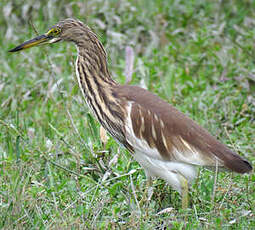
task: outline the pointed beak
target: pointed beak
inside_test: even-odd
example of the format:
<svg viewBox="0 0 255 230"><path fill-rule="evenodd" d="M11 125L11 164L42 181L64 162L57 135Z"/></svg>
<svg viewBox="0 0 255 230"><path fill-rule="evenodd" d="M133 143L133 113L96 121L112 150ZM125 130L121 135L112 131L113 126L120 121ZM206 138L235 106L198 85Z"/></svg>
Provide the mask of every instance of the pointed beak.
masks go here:
<svg viewBox="0 0 255 230"><path fill-rule="evenodd" d="M8 51L11 52L15 52L25 49L42 44L47 43L53 43L57 42L61 40L60 38L53 38L52 36L48 36L44 34L45 35L41 35L30 40L25 42L18 46Z"/></svg>

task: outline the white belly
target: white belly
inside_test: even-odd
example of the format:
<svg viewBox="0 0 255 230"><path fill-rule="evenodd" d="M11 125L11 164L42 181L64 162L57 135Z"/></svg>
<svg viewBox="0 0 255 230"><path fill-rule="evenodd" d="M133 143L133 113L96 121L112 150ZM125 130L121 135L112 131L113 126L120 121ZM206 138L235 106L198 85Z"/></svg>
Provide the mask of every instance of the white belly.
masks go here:
<svg viewBox="0 0 255 230"><path fill-rule="evenodd" d="M179 162L165 161L149 157L149 156L139 152L135 152L134 156L135 158L144 169L147 177L159 177L167 181L168 184L180 193L181 193L183 184L182 182L184 177L189 183L190 184L196 176L196 171L197 171L195 166L184 163Z"/></svg>

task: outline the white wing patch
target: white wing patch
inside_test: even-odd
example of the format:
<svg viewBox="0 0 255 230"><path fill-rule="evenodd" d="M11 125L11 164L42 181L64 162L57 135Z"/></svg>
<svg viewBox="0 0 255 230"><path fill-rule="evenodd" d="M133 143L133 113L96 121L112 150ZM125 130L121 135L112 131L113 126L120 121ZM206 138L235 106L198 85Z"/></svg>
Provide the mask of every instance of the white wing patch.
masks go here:
<svg viewBox="0 0 255 230"><path fill-rule="evenodd" d="M152 158L163 160L163 159L160 154L156 148L151 148L146 141L147 140L137 138L133 130L132 122L131 117L131 113L132 103L130 102L127 107L127 121L125 125L126 133L126 138L129 144L134 147L135 152L138 151L145 154Z"/></svg>
<svg viewBox="0 0 255 230"><path fill-rule="evenodd" d="M183 177L187 180L190 185L198 173L195 166L188 164L179 162L165 161L152 158L145 154L140 152L136 151L134 155L134 157L144 169L147 177L159 177L165 180L172 188L176 190L180 193L182 192L182 185Z"/></svg>
<svg viewBox="0 0 255 230"><path fill-rule="evenodd" d="M130 102L127 107L127 115L128 113L127 121L125 125L126 129L126 137L128 142L134 149L134 157L145 170L147 176L152 177L156 176L161 178L165 180L176 190L181 193L182 189L182 182L184 176L190 184L196 176L196 167L190 164L186 163L180 161L180 162L167 161L162 158L159 152L156 148L151 148L145 140L136 137L135 133L134 133L132 124L131 115L132 103ZM166 139L162 136L164 145L167 147ZM175 154L185 157L180 153L176 150ZM157 139L156 135L154 138ZM152 132L153 134L153 127Z"/></svg>

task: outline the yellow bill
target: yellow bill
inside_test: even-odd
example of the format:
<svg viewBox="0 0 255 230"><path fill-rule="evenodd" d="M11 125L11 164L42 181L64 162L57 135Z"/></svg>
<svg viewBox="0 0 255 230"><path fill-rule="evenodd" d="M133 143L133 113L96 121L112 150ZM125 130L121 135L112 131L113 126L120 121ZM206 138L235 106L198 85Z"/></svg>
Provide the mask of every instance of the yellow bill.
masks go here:
<svg viewBox="0 0 255 230"><path fill-rule="evenodd" d="M52 37L50 36L45 35L41 35L35 38L25 42L18 46L8 51L11 52L15 52L25 49L45 43L52 39Z"/></svg>

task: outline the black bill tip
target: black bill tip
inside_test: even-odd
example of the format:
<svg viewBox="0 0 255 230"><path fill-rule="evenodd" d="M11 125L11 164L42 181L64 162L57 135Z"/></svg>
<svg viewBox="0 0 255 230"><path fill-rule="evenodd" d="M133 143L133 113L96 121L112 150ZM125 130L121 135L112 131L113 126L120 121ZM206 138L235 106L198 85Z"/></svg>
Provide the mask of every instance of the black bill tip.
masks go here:
<svg viewBox="0 0 255 230"><path fill-rule="evenodd" d="M40 44L48 42L48 41L53 38L52 37L44 35L39 35L41 36L38 36L21 44L18 46L8 51L9 52L15 52L25 49L35 46L36 46Z"/></svg>
<svg viewBox="0 0 255 230"><path fill-rule="evenodd" d="M23 49L23 46L20 45L12 49L8 50L8 52L15 52L19 51Z"/></svg>

